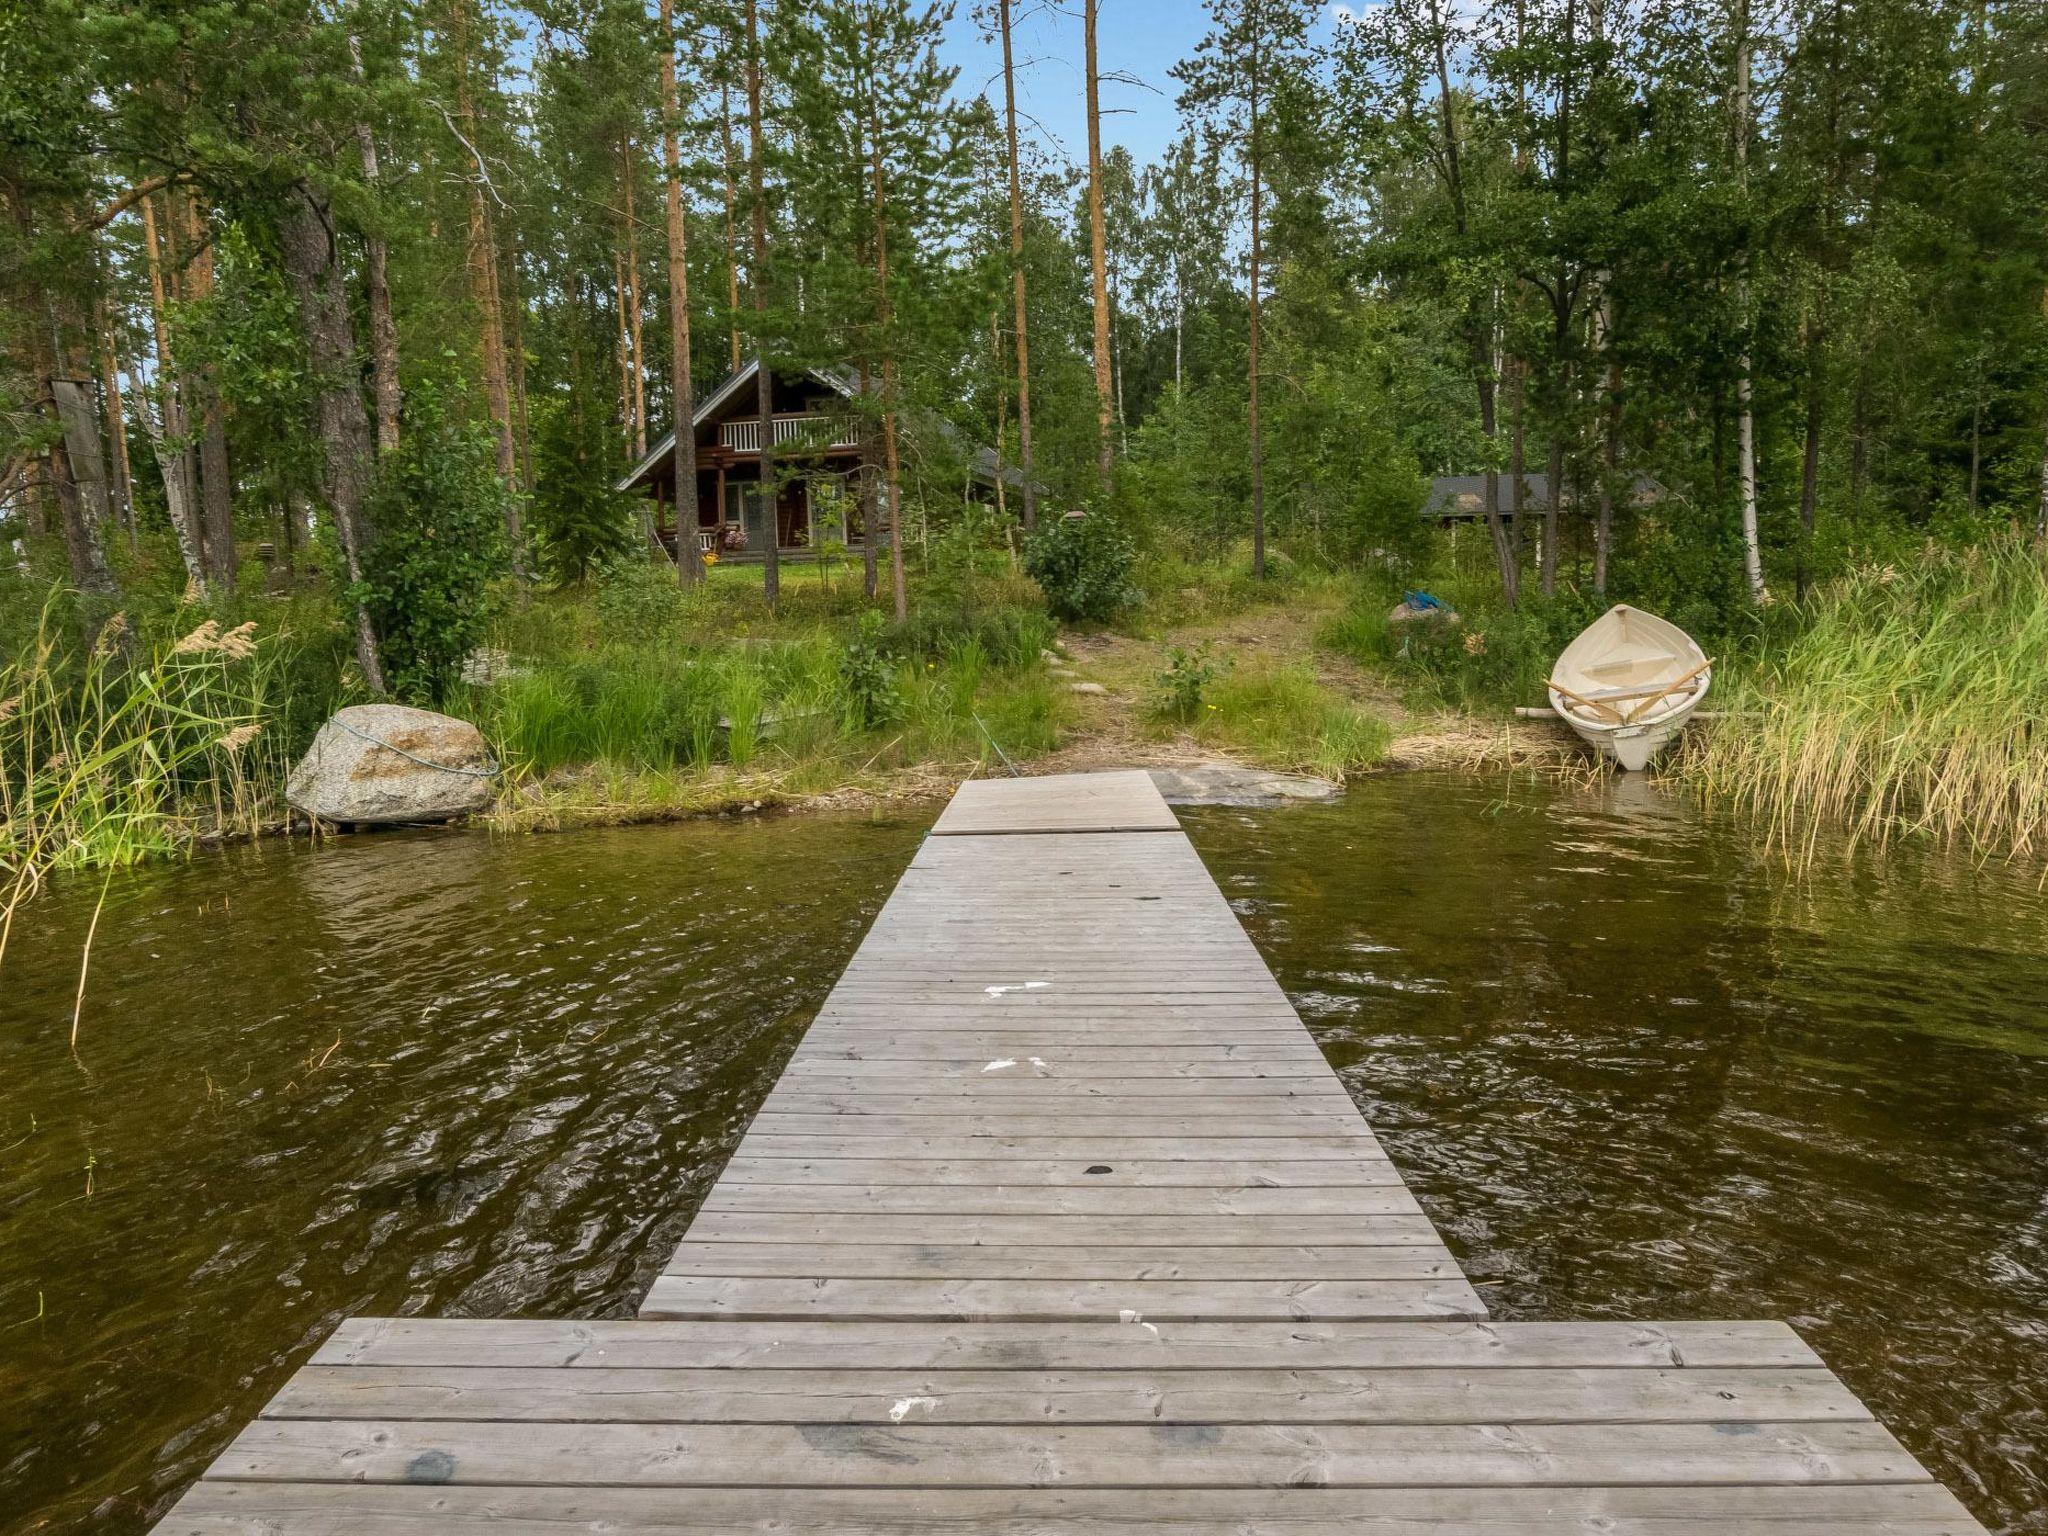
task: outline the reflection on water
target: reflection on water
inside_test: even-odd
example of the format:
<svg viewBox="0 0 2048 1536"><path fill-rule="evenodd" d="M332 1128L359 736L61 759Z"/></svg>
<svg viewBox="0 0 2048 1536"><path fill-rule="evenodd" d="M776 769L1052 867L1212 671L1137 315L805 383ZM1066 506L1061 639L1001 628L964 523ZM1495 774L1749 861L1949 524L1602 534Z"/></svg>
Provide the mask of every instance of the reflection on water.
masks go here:
<svg viewBox="0 0 2048 1536"><path fill-rule="evenodd" d="M1786 1317L1993 1529L2048 1533L2048 911L2037 878L1924 855L1825 862L1799 882L1746 838L1633 777L1600 791L1551 791L1466 779L1408 778L1360 785L1341 805L1257 816L1225 811L1183 813L1195 840L1279 976L1497 1314L1506 1318Z"/></svg>
<svg viewBox="0 0 2048 1536"><path fill-rule="evenodd" d="M78 954L97 884L57 892L25 915L0 982L0 1525L137 1532L250 1416L336 1321L348 1313L628 1314L916 844L919 824L817 817L499 840L471 834L385 836L319 850L275 845L117 880L100 925L77 1065L65 1053ZM2048 916L2032 879L1914 855L1827 865L1799 884L1744 837L1635 780L1587 793L1418 776L1365 783L1336 807L1184 815L1209 864L1499 1316L1563 1318L1787 1317L1994 1527L2048 1534Z"/></svg>
<svg viewBox="0 0 2048 1536"><path fill-rule="evenodd" d="M320 850L274 845L116 881L98 931L76 1065L66 1051L81 942L98 886L56 893L24 914L0 975L0 1528L139 1530L217 1451L337 1320L350 1313L630 1314L914 847L921 825L818 816L505 840L463 833L381 836Z"/></svg>

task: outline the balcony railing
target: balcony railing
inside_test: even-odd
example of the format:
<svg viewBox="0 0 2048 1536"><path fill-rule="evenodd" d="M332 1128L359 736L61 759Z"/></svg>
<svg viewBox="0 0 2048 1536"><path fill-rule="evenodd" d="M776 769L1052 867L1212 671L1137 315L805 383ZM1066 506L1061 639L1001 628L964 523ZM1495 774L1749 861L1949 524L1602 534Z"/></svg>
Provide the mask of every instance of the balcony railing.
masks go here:
<svg viewBox="0 0 2048 1536"><path fill-rule="evenodd" d="M847 417L822 414L788 414L774 417L774 441L777 447L791 446L812 450L858 447L857 425ZM758 454L761 448L761 423L757 417L720 423L719 442L722 447L737 453Z"/></svg>

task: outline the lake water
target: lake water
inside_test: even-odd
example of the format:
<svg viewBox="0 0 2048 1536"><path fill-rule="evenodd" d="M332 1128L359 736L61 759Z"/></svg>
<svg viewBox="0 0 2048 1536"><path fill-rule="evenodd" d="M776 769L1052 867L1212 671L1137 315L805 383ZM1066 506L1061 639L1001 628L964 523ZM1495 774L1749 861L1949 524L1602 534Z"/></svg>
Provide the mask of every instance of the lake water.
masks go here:
<svg viewBox="0 0 2048 1536"><path fill-rule="evenodd" d="M135 1532L160 1513L341 1317L355 1313L629 1315L923 833L931 812L884 817L804 816L499 840L471 833L389 835L316 848L277 844L115 878L99 923L74 1060L67 1043L96 880L74 881L21 916L0 973L0 1528ZM1739 830L1636 783L1583 792L1475 777L1368 781L1335 806L1183 813L1209 866L1497 1315L1513 1318L1786 1317L1993 1528L2048 1534L2048 910L2037 877L1920 854L1826 858L1799 880Z"/></svg>

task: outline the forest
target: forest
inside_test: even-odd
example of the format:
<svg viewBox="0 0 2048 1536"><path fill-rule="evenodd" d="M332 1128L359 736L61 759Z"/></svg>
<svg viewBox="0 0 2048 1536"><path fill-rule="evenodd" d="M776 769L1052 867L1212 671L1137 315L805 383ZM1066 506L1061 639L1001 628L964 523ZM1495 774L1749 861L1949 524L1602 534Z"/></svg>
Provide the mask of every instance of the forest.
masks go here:
<svg viewBox="0 0 2048 1536"><path fill-rule="evenodd" d="M1714 734L1683 771L1772 816L1796 806L2025 850L2048 827L2048 779L2030 739L2048 695L2048 10L2012 0L1405 0L1330 9L1299 0L1209 0L1206 38L1162 81L1180 132L1153 164L1106 139L1097 41L1116 5L1044 6L1079 58L1088 144L1072 162L1018 122L1015 0L986 0L965 17L920 0L32 0L0 16L0 810L6 871L120 862L270 825L283 770L336 704L390 695L478 719L513 774L512 818L717 803L779 763L785 790L825 789L876 770L1053 750L1075 703L1045 668L1057 624L1122 627L1165 644L1148 708L1156 729L1253 730L1219 745L1339 774L1373 760L1391 729L1360 702L1322 696L1305 661L1254 679L1198 634L1205 616L1315 613L1311 647L1367 670L1413 707L1486 712L1534 702L1558 646L1615 599L1663 612L1722 658L1757 725ZM614 487L720 381L757 357L770 375L858 374L847 407L874 451L846 490L877 537L741 566L654 539L651 503ZM1385 610L1412 589L1454 604L1464 627L1428 642L1390 630ZM987 86L940 62L946 27L978 28ZM1476 476L1477 506L1433 516L1432 479Z"/></svg>

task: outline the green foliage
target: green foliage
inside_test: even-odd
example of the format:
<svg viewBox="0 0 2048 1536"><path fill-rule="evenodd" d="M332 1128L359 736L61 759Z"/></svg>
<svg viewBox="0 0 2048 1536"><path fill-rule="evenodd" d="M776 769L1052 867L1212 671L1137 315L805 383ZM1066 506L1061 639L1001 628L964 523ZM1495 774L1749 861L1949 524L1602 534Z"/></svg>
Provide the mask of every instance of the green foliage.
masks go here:
<svg viewBox="0 0 2048 1536"><path fill-rule="evenodd" d="M901 716L902 701L896 682L894 667L883 641L884 624L880 614L872 611L863 614L855 634L849 641L840 664L840 678L845 690L849 726L856 730L873 730Z"/></svg>
<svg viewBox="0 0 2048 1536"><path fill-rule="evenodd" d="M491 607L490 583L504 568L504 500L509 493L495 474L490 428L455 415L441 387L423 381L412 388L401 451L381 469L369 506L376 539L365 562L364 589L383 644L390 686L401 697L440 702L483 636Z"/></svg>
<svg viewBox="0 0 2048 1536"><path fill-rule="evenodd" d="M596 613L606 634L615 640L652 639L666 635L680 639L693 608L703 608L702 596L680 587L672 565L627 557L603 569L596 593Z"/></svg>
<svg viewBox="0 0 2048 1536"><path fill-rule="evenodd" d="M1212 643L1205 642L1194 647L1173 646L1168 648L1167 663L1155 680L1155 713L1160 717L1185 724L1196 720L1204 705L1208 688L1226 668L1212 659Z"/></svg>
<svg viewBox="0 0 2048 1536"><path fill-rule="evenodd" d="M571 390L566 398L550 398L536 407L535 484L530 513L544 569L560 582L582 582L635 549L634 499L613 489L619 468L612 433L581 392Z"/></svg>
<svg viewBox="0 0 2048 1536"><path fill-rule="evenodd" d="M1106 514L1058 517L1041 524L1025 545L1025 571L1039 584L1053 617L1070 622L1106 622L1132 604L1137 595L1131 579L1136 550L1129 536Z"/></svg>
<svg viewBox="0 0 2048 1536"><path fill-rule="evenodd" d="M1273 667L1239 668L1217 682L1197 720L1196 735L1268 767L1338 779L1368 766L1384 754L1393 734L1384 720L1322 687L1308 666L1297 664Z"/></svg>

